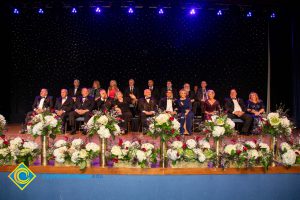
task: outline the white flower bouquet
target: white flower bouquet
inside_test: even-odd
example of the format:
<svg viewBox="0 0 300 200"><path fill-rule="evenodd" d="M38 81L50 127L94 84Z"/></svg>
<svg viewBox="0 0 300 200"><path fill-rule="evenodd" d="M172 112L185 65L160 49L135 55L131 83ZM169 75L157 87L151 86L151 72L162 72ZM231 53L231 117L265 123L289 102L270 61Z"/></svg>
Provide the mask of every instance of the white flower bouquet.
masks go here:
<svg viewBox="0 0 300 200"><path fill-rule="evenodd" d="M174 118L174 117L167 113L159 113L149 120L150 126L149 124L149 129L147 132L148 135L153 137L155 138L160 137L161 141L164 142L168 141L170 138L174 138L180 134L179 132L180 124L177 119Z"/></svg>
<svg viewBox="0 0 300 200"><path fill-rule="evenodd" d="M3 115L0 114L0 137L2 135L4 130L5 130L6 126L6 121Z"/></svg>
<svg viewBox="0 0 300 200"><path fill-rule="evenodd" d="M235 124L226 114L222 113L218 115L212 115L210 119L204 122L204 127L202 133L206 134L208 138L209 137L211 136L216 140L218 140L225 135L228 136L229 136L236 132L235 129Z"/></svg>
<svg viewBox="0 0 300 200"><path fill-rule="evenodd" d="M265 170L267 170L271 163L272 159L272 153L270 152L270 148L268 144L260 142L258 144L256 140L252 141L240 142L233 144L229 144L225 146L221 155L221 167L225 168L228 167L249 168L257 166L263 166Z"/></svg>
<svg viewBox="0 0 300 200"><path fill-rule="evenodd" d="M123 140L119 138L119 141L117 145L112 146L110 153L110 161L107 166L123 167L125 166L130 167L134 167L147 168L151 167L156 166L158 160L158 156L159 150L155 148L154 144L148 143L141 143L137 141L133 142L127 141L123 142Z"/></svg>
<svg viewBox="0 0 300 200"><path fill-rule="evenodd" d="M27 129L28 133L33 135L34 137L43 136L48 136L53 139L55 139L56 135L62 132L62 121L60 117L53 113L48 112L44 112L36 115L35 114L27 125Z"/></svg>
<svg viewBox="0 0 300 200"><path fill-rule="evenodd" d="M104 138L106 139L111 137L112 135L113 139L115 136L120 134L121 132L120 126L118 124L120 120L119 119L115 113L111 112L103 113L100 111L96 111L92 117L89 120L85 126L85 128L90 136L92 136L97 133L98 134L100 138Z"/></svg>
<svg viewBox="0 0 300 200"><path fill-rule="evenodd" d="M68 142L64 140L59 140L55 142L53 146L49 151L49 159L54 159L57 166L58 165L63 165L67 166L72 165L81 167L80 168L80 170L84 170L87 166L90 166L91 161L96 158L99 154L100 148L97 144L92 142L90 143L84 144L84 141L81 139L75 139L71 142Z"/></svg>
<svg viewBox="0 0 300 200"><path fill-rule="evenodd" d="M291 166L300 165L300 144L290 144L286 142L282 142L280 145L280 149L279 150L281 162L284 166L291 167Z"/></svg>
<svg viewBox="0 0 300 200"><path fill-rule="evenodd" d="M212 166L216 164L216 153L211 149L210 144L206 139L203 139L198 141L193 139L190 139L185 142L179 141L173 141L170 146L170 147L172 147L167 150L167 154L168 158L171 162L172 167L181 167L179 166L188 167L201 167L204 163L203 167L205 167Z"/></svg>

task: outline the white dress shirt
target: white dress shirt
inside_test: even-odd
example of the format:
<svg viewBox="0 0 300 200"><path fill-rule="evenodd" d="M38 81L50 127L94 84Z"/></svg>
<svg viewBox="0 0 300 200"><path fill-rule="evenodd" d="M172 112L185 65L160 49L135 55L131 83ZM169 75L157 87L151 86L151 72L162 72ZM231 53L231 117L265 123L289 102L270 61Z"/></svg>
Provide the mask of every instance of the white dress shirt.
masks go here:
<svg viewBox="0 0 300 200"><path fill-rule="evenodd" d="M63 98L62 99L62 106L64 104L67 99L67 97Z"/></svg>
<svg viewBox="0 0 300 200"><path fill-rule="evenodd" d="M167 99L167 102L166 111L173 112L173 104L172 99Z"/></svg>
<svg viewBox="0 0 300 200"><path fill-rule="evenodd" d="M242 111L241 107L238 102L237 99L232 99L232 100L234 104L234 109L233 113L237 111Z"/></svg>
<svg viewBox="0 0 300 200"><path fill-rule="evenodd" d="M43 96L40 100L38 107L38 109L43 109L44 102L46 98L45 96L43 99Z"/></svg>

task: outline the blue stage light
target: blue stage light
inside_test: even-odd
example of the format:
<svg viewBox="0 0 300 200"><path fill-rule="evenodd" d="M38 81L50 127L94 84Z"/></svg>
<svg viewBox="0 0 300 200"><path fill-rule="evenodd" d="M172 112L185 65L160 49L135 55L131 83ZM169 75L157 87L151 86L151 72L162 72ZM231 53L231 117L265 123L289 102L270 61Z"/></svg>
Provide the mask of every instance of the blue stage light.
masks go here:
<svg viewBox="0 0 300 200"><path fill-rule="evenodd" d="M96 13L101 13L101 11L100 7L97 7L95 10Z"/></svg>
<svg viewBox="0 0 300 200"><path fill-rule="evenodd" d="M195 9L194 8L190 10L189 13L191 15L195 15L196 13Z"/></svg>
<svg viewBox="0 0 300 200"><path fill-rule="evenodd" d="M223 10L218 10L217 15L220 16L223 14L222 11Z"/></svg>
<svg viewBox="0 0 300 200"><path fill-rule="evenodd" d="M20 13L18 9L16 8L13 9L13 14L18 15Z"/></svg>
<svg viewBox="0 0 300 200"><path fill-rule="evenodd" d="M161 16L162 15L164 14L164 11L161 7L158 12Z"/></svg>
<svg viewBox="0 0 300 200"><path fill-rule="evenodd" d="M76 8L72 8L71 12L74 14L78 13L77 12Z"/></svg>
<svg viewBox="0 0 300 200"><path fill-rule="evenodd" d="M272 14L271 12L270 18L276 18L276 14L273 12Z"/></svg>
<svg viewBox="0 0 300 200"><path fill-rule="evenodd" d="M44 12L42 8L39 8L38 13L40 14L44 14Z"/></svg>
<svg viewBox="0 0 300 200"><path fill-rule="evenodd" d="M128 10L129 15L130 14L133 14L134 12L133 8L131 6Z"/></svg>
<svg viewBox="0 0 300 200"><path fill-rule="evenodd" d="M252 17L252 13L253 12L249 11L246 16L248 17Z"/></svg>

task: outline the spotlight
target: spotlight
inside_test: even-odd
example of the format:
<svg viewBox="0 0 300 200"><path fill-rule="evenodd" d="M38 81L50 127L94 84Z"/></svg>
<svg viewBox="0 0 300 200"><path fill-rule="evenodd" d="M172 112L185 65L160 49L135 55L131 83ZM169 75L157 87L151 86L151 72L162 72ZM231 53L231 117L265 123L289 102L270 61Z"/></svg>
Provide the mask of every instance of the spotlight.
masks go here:
<svg viewBox="0 0 300 200"><path fill-rule="evenodd" d="M97 7L95 10L96 13L101 13L101 11L100 7Z"/></svg>
<svg viewBox="0 0 300 200"><path fill-rule="evenodd" d="M76 8L72 8L71 13L76 14L77 12Z"/></svg>
<svg viewBox="0 0 300 200"><path fill-rule="evenodd" d="M164 13L163 9L161 7L158 12L160 15L163 15Z"/></svg>
<svg viewBox="0 0 300 200"><path fill-rule="evenodd" d="M131 6L128 10L129 15L130 14L133 14L134 12L133 8Z"/></svg>
<svg viewBox="0 0 300 200"><path fill-rule="evenodd" d="M220 16L223 14L222 11L223 10L218 10L217 15Z"/></svg>
<svg viewBox="0 0 300 200"><path fill-rule="evenodd" d="M270 18L276 18L276 14L273 12L272 14L271 12Z"/></svg>
<svg viewBox="0 0 300 200"><path fill-rule="evenodd" d="M249 11L246 16L248 17L252 17L252 13L253 12Z"/></svg>
<svg viewBox="0 0 300 200"><path fill-rule="evenodd" d="M44 12L42 8L39 8L38 13L40 14L44 14Z"/></svg>
<svg viewBox="0 0 300 200"><path fill-rule="evenodd" d="M18 9L16 8L13 9L13 14L18 15L20 13Z"/></svg>
<svg viewBox="0 0 300 200"><path fill-rule="evenodd" d="M196 13L195 9L194 8L190 10L189 14L191 15L195 15Z"/></svg>

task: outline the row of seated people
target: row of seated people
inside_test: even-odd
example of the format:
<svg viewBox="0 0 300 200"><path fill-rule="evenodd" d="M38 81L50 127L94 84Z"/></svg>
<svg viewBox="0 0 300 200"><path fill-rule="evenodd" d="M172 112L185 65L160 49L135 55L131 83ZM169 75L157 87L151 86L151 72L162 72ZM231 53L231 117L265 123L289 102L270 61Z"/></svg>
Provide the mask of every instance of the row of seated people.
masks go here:
<svg viewBox="0 0 300 200"><path fill-rule="evenodd" d="M57 98L55 105L53 107L53 99L50 95L49 97L47 89L42 89L39 96L36 97L33 106L33 110L27 114L26 121L27 123L29 121L33 113L41 113L47 108L51 109L54 107L55 113L63 119L63 124L65 124L68 116L71 133L75 133L75 119L81 116L84 116L84 122L86 123L92 115L92 110L98 110L107 111L113 109L124 119L124 123L121 126L126 132L128 123L133 116L129 106L135 104L139 113L140 120L143 127L147 127L147 118L153 116L160 109L174 115L178 118L181 125L180 132L182 134L191 134L194 115L192 108L192 102L184 88L180 90L178 99L173 98L173 90L166 90L166 96L158 101L153 97L150 89L144 89L144 97L137 100L136 98L124 97L121 91L117 91L114 98L109 97L104 89L99 91L99 95L96 99L90 96L90 91L86 88L81 88L81 95L75 98L68 96L68 92L65 88L61 90L61 97ZM249 133L250 128L254 119L264 113L264 106L261 100L259 100L257 94L252 92L246 105L241 98L237 98L237 93L235 89L230 90L230 98L225 99L224 108L230 118L239 118L243 120L243 126L240 133ZM212 115L220 112L221 107L219 102L214 99L215 93L213 90L208 90L206 94L208 99L203 103L203 107L206 120Z"/></svg>

